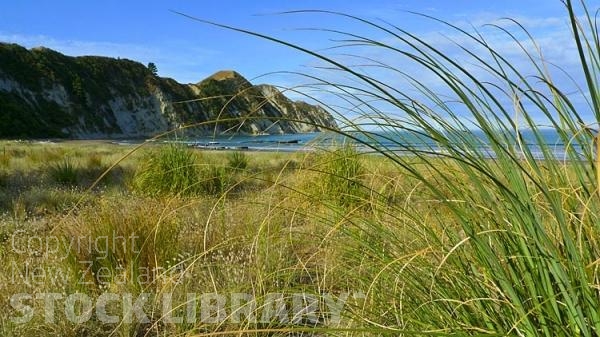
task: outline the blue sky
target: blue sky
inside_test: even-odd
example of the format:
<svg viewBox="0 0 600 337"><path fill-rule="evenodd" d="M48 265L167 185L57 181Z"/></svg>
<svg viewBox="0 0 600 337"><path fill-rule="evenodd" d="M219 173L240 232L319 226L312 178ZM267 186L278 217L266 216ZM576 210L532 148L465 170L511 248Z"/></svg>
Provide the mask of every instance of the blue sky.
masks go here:
<svg viewBox="0 0 600 337"><path fill-rule="evenodd" d="M429 14L453 21L466 20L477 23L506 16L535 19L563 16L562 6L558 0L493 1L439 0L377 1L337 0L321 1L234 1L230 0L210 1L189 0L161 1L124 1L120 0L92 1L67 0L47 1L20 0L4 2L0 14L0 41L17 43L30 47L43 45L70 55L100 55L129 58L143 62L156 62L160 75L174 78L182 82L196 82L220 69L234 69L251 78L271 71L297 69L310 63L309 59L285 48L251 37L202 24L172 13L170 9L200 18L250 29L274 35L317 48L322 47L313 37L316 33L298 32L293 30L308 27L334 27L352 30L352 23L318 15L277 15L272 13L298 9L323 9L347 12L373 19L382 19L399 24L411 31L424 32L428 30L424 22L403 12L410 10Z"/></svg>
<svg viewBox="0 0 600 337"><path fill-rule="evenodd" d="M356 0L302 1L237 1L229 0L211 1L189 0L155 1L130 1L116 0L94 1L67 0L47 1L20 0L4 2L0 14L0 41L17 43L28 47L45 46L69 55L100 55L133 59L144 63L153 62L158 65L159 75L174 78L182 83L196 82L221 69L233 69L257 83L266 82L292 87L297 79L274 76L254 78L275 71L306 71L320 65L314 59L285 47L246 35L203 24L172 12L177 11L203 19L247 29L282 38L315 50L322 50L332 44L331 35L322 32L302 30L298 28L333 28L348 31L369 34L368 29L343 18L314 14L276 14L285 11L303 9L320 9L346 12L370 19L387 21L425 37L451 52L456 49L448 39L461 39L443 27L406 12L414 11L434 16L465 27L471 25L478 27L504 17L516 18L535 34L548 59L569 71L574 65L575 49L563 42L569 40L569 33L564 7L559 0L507 0L501 1L453 0L360 1ZM491 35L491 39L509 56L516 49L505 36ZM385 60L389 54L367 54ZM599 6L597 1L588 1L588 5L594 9ZM399 67L410 69L412 65L400 64Z"/></svg>

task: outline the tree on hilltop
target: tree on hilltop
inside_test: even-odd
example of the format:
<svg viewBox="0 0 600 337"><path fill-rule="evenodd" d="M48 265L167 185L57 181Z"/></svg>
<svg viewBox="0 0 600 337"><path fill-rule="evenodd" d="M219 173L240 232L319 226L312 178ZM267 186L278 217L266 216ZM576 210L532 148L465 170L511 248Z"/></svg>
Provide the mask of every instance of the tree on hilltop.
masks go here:
<svg viewBox="0 0 600 337"><path fill-rule="evenodd" d="M153 75L157 76L158 70L156 64L152 62L149 62L147 66L147 67L151 72Z"/></svg>

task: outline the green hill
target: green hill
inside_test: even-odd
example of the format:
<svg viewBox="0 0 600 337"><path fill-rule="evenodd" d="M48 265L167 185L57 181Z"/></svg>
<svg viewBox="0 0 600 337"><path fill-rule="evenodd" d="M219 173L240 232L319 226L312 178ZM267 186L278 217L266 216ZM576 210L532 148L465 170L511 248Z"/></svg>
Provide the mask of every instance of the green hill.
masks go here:
<svg viewBox="0 0 600 337"><path fill-rule="evenodd" d="M329 113L320 107L302 102L293 102L280 93L275 87L267 85L254 86L239 74L233 71L220 71L196 84L181 84L172 79L155 76L144 64L129 60L95 56L69 57L47 48L27 49L15 44L0 43L0 138L112 138L149 137L185 125L221 120L217 123L205 123L186 131L192 134L202 134L215 132L282 133L313 132L336 127L335 121Z"/></svg>

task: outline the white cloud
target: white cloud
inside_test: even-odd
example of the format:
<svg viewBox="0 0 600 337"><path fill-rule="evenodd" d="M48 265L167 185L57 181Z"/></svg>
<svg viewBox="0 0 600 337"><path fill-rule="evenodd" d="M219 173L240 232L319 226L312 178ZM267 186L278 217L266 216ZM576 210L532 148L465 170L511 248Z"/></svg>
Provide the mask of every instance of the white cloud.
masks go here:
<svg viewBox="0 0 600 337"><path fill-rule="evenodd" d="M453 23L470 32L474 32L473 27L480 31L489 45L495 50L537 90L548 93L548 88L533 76L539 75L533 63L543 67L543 61L555 84L565 93L570 93L569 97L576 108L586 119L592 118L589 109L584 103L585 93L578 92L577 87L585 88L579 57L569 26L565 18L543 18L522 16L516 18L533 36L534 42L519 27L507 20L495 21L497 25L514 33L513 37L500 29L476 23L472 25L459 21ZM397 90L419 100L428 100L424 95L414 88L399 72L404 72L414 77L420 84L436 93L441 99L455 97L446 84L433 72L425 68L413 59L395 51L377 46L356 45L334 50L334 57L344 64L354 64L356 69L377 79ZM482 62L495 66L494 61L486 47L463 33L432 22L428 32L419 34L425 41L436 48L451 60L455 61L480 81L500 85L506 89L506 85L482 65ZM400 49L418 54L413 48L395 37L364 30L361 34L369 34L372 39ZM316 73L336 83L349 83L346 77L347 73L337 74L333 72L325 73L317 68ZM504 107L510 112L513 108L513 98L499 90L492 90ZM456 70L451 70L461 81L468 82L467 76ZM390 67L368 67L361 64L380 62ZM480 62L469 55L462 48L482 58ZM344 53L363 56L364 59L348 57ZM542 115L530 110L534 114L538 116L540 123L544 123ZM515 73L509 76L518 83L520 81ZM419 46L420 50L426 50L424 46ZM527 53L531 55L533 61L529 59ZM508 70L508 65L503 66ZM541 54L537 51L538 46Z"/></svg>

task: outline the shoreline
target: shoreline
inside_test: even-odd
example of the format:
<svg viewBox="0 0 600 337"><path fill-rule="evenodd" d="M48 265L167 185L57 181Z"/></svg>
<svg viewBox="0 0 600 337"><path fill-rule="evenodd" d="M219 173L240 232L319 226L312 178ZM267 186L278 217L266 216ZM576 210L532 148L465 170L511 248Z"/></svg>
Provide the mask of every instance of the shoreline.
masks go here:
<svg viewBox="0 0 600 337"><path fill-rule="evenodd" d="M256 136L221 136L217 138L174 140L156 139L34 139L15 140L1 139L0 144L29 144L52 145L62 144L74 146L96 146L100 145L131 146L155 146L172 143L182 144L191 149L205 152L233 152L238 151L252 153L312 153L329 149L340 143L330 142L332 139L324 138L322 143L315 141L320 134L308 133L306 134L264 135ZM417 152L411 151L401 147L394 148L386 144L377 144L382 151L403 157L424 155L433 157L446 158L450 153L447 149L439 148L432 148L430 144L425 144L421 147L411 144ZM554 160L565 162L571 161L566 150L554 146ZM356 147L358 152L371 155L383 155L364 144L360 144ZM549 159L544 158L542 153L535 149L535 145L531 145L530 149L533 154L535 160L545 161ZM482 152L487 159L494 159L494 154L488 149L483 147L476 150ZM525 155L521 153L515 153L521 160L525 159ZM580 159L585 161L585 154L578 152ZM270 137L264 140L259 137Z"/></svg>

